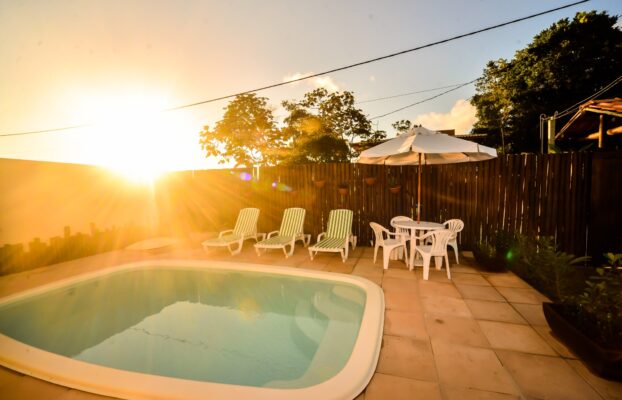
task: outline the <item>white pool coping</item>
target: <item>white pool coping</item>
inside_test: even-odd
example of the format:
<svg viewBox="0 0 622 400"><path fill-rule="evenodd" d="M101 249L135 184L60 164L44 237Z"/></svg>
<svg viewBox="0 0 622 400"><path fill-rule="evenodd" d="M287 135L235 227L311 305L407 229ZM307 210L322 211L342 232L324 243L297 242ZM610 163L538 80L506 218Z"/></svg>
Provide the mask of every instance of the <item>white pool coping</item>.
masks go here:
<svg viewBox="0 0 622 400"><path fill-rule="evenodd" d="M60 385L98 394L126 399L202 399L279 400L284 399L316 400L321 399L332 400L353 399L365 389L374 373L378 360L382 340L384 317L384 295L382 289L373 282L357 276L285 267L273 267L264 265L213 261L175 260L161 259L124 264L47 284L8 296L0 301L0 306L5 304L71 284L122 270L166 267L171 268L208 268L258 272L305 277L353 284L366 292L366 302L359 332L350 357L343 369L328 380L306 388L284 389L255 387L187 380L120 370L79 361L35 348L0 334L0 364L10 369Z"/></svg>

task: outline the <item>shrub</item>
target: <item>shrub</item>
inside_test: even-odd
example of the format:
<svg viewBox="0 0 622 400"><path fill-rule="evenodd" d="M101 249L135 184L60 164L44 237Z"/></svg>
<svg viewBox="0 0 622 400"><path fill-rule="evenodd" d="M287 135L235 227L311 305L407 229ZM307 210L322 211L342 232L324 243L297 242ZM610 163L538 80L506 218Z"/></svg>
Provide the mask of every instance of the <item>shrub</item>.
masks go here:
<svg viewBox="0 0 622 400"><path fill-rule="evenodd" d="M491 238L490 242L477 242L473 251L475 258L483 268L489 271L501 271L506 269L513 262L516 243L515 237L511 234L503 231L499 231Z"/></svg>
<svg viewBox="0 0 622 400"><path fill-rule="evenodd" d="M596 275L591 276L586 282L585 290L579 295L566 301L567 308L575 311L572 316L582 331L605 346L622 348L622 254L608 253L604 255L608 263L602 267L596 269Z"/></svg>
<svg viewBox="0 0 622 400"><path fill-rule="evenodd" d="M517 274L550 298L556 300L562 300L569 296L571 296L583 287L583 277L577 266L587 261L590 257L579 257L557 250L552 237L529 237L520 235L517 241L515 261L511 265L511 269Z"/></svg>

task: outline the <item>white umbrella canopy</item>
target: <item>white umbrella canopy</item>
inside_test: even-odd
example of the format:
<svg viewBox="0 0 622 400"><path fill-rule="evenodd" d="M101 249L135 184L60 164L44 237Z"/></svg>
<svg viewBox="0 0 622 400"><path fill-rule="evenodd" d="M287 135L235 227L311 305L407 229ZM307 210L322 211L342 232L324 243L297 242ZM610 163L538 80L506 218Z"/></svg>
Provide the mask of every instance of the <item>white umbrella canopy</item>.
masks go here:
<svg viewBox="0 0 622 400"><path fill-rule="evenodd" d="M495 149L472 142L437 132L421 127L416 127L403 134L366 150L361 153L358 162L369 164L404 165L445 164L488 160L498 156ZM420 221L421 166L418 170L417 211L417 221Z"/></svg>
<svg viewBox="0 0 622 400"><path fill-rule="evenodd" d="M422 155L422 164L443 164L486 160L498 157L495 149L472 142L426 129L422 127L416 127L405 133L362 152L358 162L369 164L404 165L419 165L419 155Z"/></svg>

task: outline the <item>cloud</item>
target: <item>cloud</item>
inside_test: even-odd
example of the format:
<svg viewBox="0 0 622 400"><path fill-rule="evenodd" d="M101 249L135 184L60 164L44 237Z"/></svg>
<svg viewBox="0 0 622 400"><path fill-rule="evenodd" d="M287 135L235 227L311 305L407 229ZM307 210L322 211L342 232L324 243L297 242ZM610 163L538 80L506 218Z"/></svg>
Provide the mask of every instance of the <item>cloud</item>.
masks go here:
<svg viewBox="0 0 622 400"><path fill-rule="evenodd" d="M310 86L314 88L324 88L331 92L336 92L340 90L339 85L329 76L321 76L312 78L298 82L292 84L296 85L300 83L305 83ZM301 78L305 76L312 75L312 72L304 73L300 73L298 72L291 75L288 75L283 78L283 82Z"/></svg>
<svg viewBox="0 0 622 400"><path fill-rule="evenodd" d="M435 130L446 129L455 129L456 134L464 134L469 133L473 125L476 121L476 109L467 99L459 99L448 113L439 113L433 112L417 116L412 123L420 124L429 129Z"/></svg>

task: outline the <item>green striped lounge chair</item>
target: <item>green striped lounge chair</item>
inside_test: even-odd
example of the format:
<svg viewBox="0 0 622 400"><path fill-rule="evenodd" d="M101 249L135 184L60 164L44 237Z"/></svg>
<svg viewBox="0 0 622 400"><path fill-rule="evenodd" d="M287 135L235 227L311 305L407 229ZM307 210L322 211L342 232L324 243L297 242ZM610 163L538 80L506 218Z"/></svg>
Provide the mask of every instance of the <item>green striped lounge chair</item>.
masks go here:
<svg viewBox="0 0 622 400"><path fill-rule="evenodd" d="M329 214L326 232L319 234L317 238L317 243L309 248L310 257L312 261L316 252L339 252L344 263L348 257L349 244L352 240L352 226L353 214L352 210L344 209L331 210Z"/></svg>
<svg viewBox="0 0 622 400"><path fill-rule="evenodd" d="M267 239L261 241L255 244L255 248L258 255L261 255L261 248L265 251L268 249L283 249L286 258L292 255L294 251L295 242L301 239L306 247L310 239L310 235L305 235L303 228L306 210L302 208L289 208L284 211L280 229L269 233ZM286 250L289 245L289 251Z"/></svg>
<svg viewBox="0 0 622 400"><path fill-rule="evenodd" d="M207 251L208 247L227 247L232 255L236 255L240 253L242 249L243 241L247 239L253 238L258 242L257 224L260 210L256 208L244 208L239 212L234 229L222 231L217 238L205 240L202 244L203 248ZM237 244L237 248L231 247Z"/></svg>

